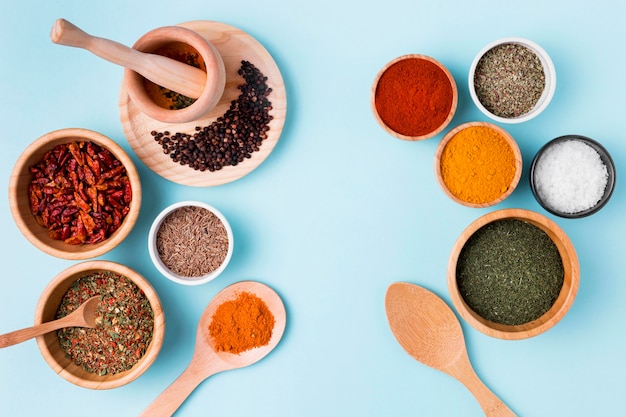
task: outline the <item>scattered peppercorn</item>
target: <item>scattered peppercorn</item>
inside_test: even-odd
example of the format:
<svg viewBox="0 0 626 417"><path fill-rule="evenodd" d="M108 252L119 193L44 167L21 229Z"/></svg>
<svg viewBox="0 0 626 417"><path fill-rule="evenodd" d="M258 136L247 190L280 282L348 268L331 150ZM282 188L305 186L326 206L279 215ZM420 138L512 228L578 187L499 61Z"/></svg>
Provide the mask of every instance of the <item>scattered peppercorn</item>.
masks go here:
<svg viewBox="0 0 626 417"><path fill-rule="evenodd" d="M272 90L267 84L267 78L252 64L244 59L238 72L244 79L245 83L237 87L241 92L237 100L233 100L228 111L208 126L201 127L197 126L194 134L151 131L151 135L162 147L164 153L169 155L173 162L188 166L196 170L213 172L227 166L235 166L247 159L251 158L253 152L259 151L262 141L267 138L268 124L274 118L269 113L272 109L271 102L267 99Z"/></svg>

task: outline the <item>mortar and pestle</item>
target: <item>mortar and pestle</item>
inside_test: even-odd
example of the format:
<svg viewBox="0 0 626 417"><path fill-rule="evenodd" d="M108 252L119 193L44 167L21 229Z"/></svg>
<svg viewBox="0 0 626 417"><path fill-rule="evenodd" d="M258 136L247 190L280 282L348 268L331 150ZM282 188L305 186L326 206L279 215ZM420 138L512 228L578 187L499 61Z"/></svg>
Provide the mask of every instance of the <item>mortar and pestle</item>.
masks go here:
<svg viewBox="0 0 626 417"><path fill-rule="evenodd" d="M57 44L85 49L106 60L125 67L123 81L127 88L129 96L140 110L149 117L165 123L183 123L200 119L209 113L219 102L224 91L226 80L224 63L218 50L208 41L196 32L180 26L168 26L157 28L143 35L131 48L114 41L90 35L64 19L59 19L54 23L50 36L52 41ZM157 99L159 94L169 98L176 97L184 104L179 106L167 106L164 100ZM180 58L189 61L192 57L194 62L181 62Z"/></svg>

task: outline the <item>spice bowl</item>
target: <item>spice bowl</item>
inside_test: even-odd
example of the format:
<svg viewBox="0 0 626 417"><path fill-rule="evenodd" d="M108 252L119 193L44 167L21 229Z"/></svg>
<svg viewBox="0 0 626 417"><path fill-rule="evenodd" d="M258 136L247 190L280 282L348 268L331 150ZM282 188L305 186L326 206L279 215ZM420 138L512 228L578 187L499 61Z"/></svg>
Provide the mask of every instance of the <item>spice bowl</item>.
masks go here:
<svg viewBox="0 0 626 417"><path fill-rule="evenodd" d="M520 37L506 37L492 42L481 49L475 57L470 67L468 81L470 95L474 103L483 114L500 123L521 123L533 119L543 112L553 98L556 87L556 73L554 65L548 53L538 44L530 40Z"/></svg>
<svg viewBox="0 0 626 417"><path fill-rule="evenodd" d="M551 140L538 151L531 164L530 171L530 184L533 195L539 204L550 213L565 218L582 218L596 213L606 205L612 196L615 187L616 175L615 165L609 152L597 141L581 135L565 135Z"/></svg>
<svg viewBox="0 0 626 417"><path fill-rule="evenodd" d="M436 151L434 167L437 180L443 191L454 201L467 207L480 208L492 206L501 202L513 193L519 182L522 171L522 156L519 148L513 137L504 129L492 123L484 122L469 122L460 125L449 131L439 143Z"/></svg>
<svg viewBox="0 0 626 417"><path fill-rule="evenodd" d="M450 122L455 114L458 102L458 92L455 80L449 70L439 61L429 56L418 54L409 54L395 58L384 66L375 77L371 91L370 103L374 116L383 129L391 135L397 138L409 141L418 141L434 137L442 131Z"/></svg>
<svg viewBox="0 0 626 417"><path fill-rule="evenodd" d="M148 247L151 260L157 269L167 278L177 283L185 285L198 285L206 283L218 277L225 269L231 259L234 248L234 241L232 229L225 216L215 207L200 201L182 201L173 204L162 210L154 220L149 232Z"/></svg>
<svg viewBox="0 0 626 417"><path fill-rule="evenodd" d="M141 112L153 119L167 123L183 123L197 120L207 115L219 102L224 92L226 81L226 72L223 60L219 52L215 46L201 35L190 29L180 26L166 26L154 29L145 34L136 41L133 48L142 52L162 55L189 64L206 72L206 83L199 97L193 99L163 88L151 82L138 73L128 68L124 69L124 76L123 80L130 98Z"/></svg>
<svg viewBox="0 0 626 417"><path fill-rule="evenodd" d="M100 317L97 321L100 328L92 329L73 328L76 332L71 343L75 357L68 356L61 343L63 329L37 337L37 344L44 359L55 372L68 381L78 386L96 390L113 389L130 383L143 374L152 364L158 355L162 346L165 330L165 321L162 307L159 297L149 282L142 276L128 267L115 262L96 260L78 263L62 271L51 280L42 293L37 304L34 321L35 325L53 320L65 303L77 302L79 296L88 297L99 294L101 298L101 308L108 305L115 308L108 310L97 310ZM125 296L142 297L146 311L130 310L128 317L124 313L124 307L121 303ZM114 363L126 361L124 354L132 358L133 364L130 369L114 372L106 372L107 366L112 370ZM128 282L127 291L111 289L112 284L101 277L111 273L111 282ZM77 358L83 358L86 367L97 356L99 369L90 372L76 362ZM114 350L109 347L96 353L92 339L116 345ZM143 323L151 330L151 335L139 335ZM87 334L92 331L105 333L105 339L100 339L92 333ZM134 329L132 335L124 329L123 322ZM125 304L129 310L133 306L130 301L126 299ZM136 340L145 340L147 346L137 344ZM86 283L89 278L94 287L89 287ZM81 347L82 343L93 348ZM110 294L109 290L120 292Z"/></svg>
<svg viewBox="0 0 626 417"><path fill-rule="evenodd" d="M140 211L142 192L139 175L130 157L115 141L97 132L79 128L69 128L50 132L38 138L25 149L16 162L11 174L9 185L9 202L12 215L20 231L32 244L47 254L64 259L82 260L99 256L111 250L121 243L133 229Z"/></svg>
<svg viewBox="0 0 626 417"><path fill-rule="evenodd" d="M516 340L534 337L552 328L564 317L574 302L579 286L580 272L577 254L569 238L557 224L541 214L526 209L502 209L484 215L473 222L463 231L453 246L447 268L447 284L453 304L459 313L471 326L485 334L499 339Z"/></svg>

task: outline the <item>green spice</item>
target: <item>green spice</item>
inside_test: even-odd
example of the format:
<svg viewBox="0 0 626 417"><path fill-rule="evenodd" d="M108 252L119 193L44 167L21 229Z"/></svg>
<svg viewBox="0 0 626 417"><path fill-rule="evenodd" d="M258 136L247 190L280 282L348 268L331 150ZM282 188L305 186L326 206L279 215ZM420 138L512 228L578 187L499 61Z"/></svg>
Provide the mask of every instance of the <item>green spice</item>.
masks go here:
<svg viewBox="0 0 626 417"><path fill-rule="evenodd" d="M475 70L474 81L474 86L478 99L485 108L496 116L507 118L513 118L521 116L531 111L538 101L545 88L545 73L539 57L531 50L523 45L510 43L499 45L486 52L480 59Z"/></svg>
<svg viewBox="0 0 626 417"><path fill-rule="evenodd" d="M543 230L525 221L514 219L504 219L489 223L478 230L467 241L459 256L456 269L458 289L467 305L480 316L493 322L508 325L518 325L530 322L542 316L553 305L559 294L563 284L564 274L562 259L555 244Z"/></svg>
<svg viewBox="0 0 626 417"><path fill-rule="evenodd" d="M73 284L63 297L55 317L60 318L72 312L91 296L101 295L96 318L97 327L93 329L76 327L63 328L57 332L60 345L68 358L88 372L100 375L119 373L128 370L141 359L152 339L154 324L153 311L145 294L129 279L111 272L100 272L82 277Z"/></svg>

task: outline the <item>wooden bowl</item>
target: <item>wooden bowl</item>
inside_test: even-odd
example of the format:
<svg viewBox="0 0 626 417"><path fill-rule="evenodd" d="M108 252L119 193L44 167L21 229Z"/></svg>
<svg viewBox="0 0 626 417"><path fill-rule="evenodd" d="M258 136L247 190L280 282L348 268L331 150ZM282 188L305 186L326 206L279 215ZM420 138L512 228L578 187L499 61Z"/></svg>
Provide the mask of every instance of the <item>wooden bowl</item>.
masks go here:
<svg viewBox="0 0 626 417"><path fill-rule="evenodd" d="M124 150L113 140L97 132L79 128L70 128L50 132L37 139L27 147L18 159L11 174L9 185L9 198L10 208L14 219L19 229L30 242L44 252L50 255L65 259L76 260L83 260L99 256L111 250L124 240L133 228L135 224L140 211L142 196L140 178L133 162ZM106 239L98 243L73 245L51 238L48 233L48 229L40 225L31 211L29 197L29 185L32 179L30 168L41 160L46 152L61 144L69 143L75 141L90 141L110 151L125 166L132 191L132 200L129 206L129 210L120 227Z"/></svg>
<svg viewBox="0 0 626 417"><path fill-rule="evenodd" d="M161 303L157 294L148 281L135 271L123 265L107 261L86 261L69 267L54 277L44 290L37 304L34 323L38 324L53 320L63 297L67 291L75 281L87 275L98 272L109 271L128 278L138 286L146 296L152 306L154 321L154 330L151 342L142 358L129 370L115 374L109 374L102 376L88 372L68 358L60 347L56 331L37 337L37 343L43 357L52 369L62 377L73 384L86 388L100 390L116 388L129 383L144 373L151 365L159 354L163 341L165 330L165 321Z"/></svg>
<svg viewBox="0 0 626 417"><path fill-rule="evenodd" d="M148 244L149 254L152 261L156 268L167 278L174 282L181 284L190 286L203 284L213 280L219 276L225 269L229 263L234 249L234 239L232 229L227 219L221 212L211 205L198 201L182 201L173 204L167 207L160 212L154 220L149 231ZM228 248L225 258L217 268L206 274L198 277L190 277L181 275L171 270L161 258L158 251L157 238L160 227L168 216L177 210L185 207L197 207L205 209L209 211L218 218L225 229L228 240ZM195 251L200 253L200 250Z"/></svg>
<svg viewBox="0 0 626 417"><path fill-rule="evenodd" d="M500 127L494 124L485 122L469 122L458 126L453 129L446 134L439 144L436 151L434 167L437 180L444 192L454 201L465 206L475 208L480 208L492 206L501 202L509 196L514 191L518 184L522 173L522 156L519 148L516 142L510 134ZM513 152L514 158L515 172L513 178L505 191L489 201L469 201L469 198L464 199L463 196L457 195L450 190L447 185L442 172L441 159L446 147L458 132L471 127L486 127L491 129L500 134L506 141ZM466 190L472 190L469 186ZM470 159L466 158L469 164Z"/></svg>
<svg viewBox="0 0 626 417"><path fill-rule="evenodd" d="M452 301L459 313L471 326L485 334L499 339L516 340L528 338L541 334L556 325L567 313L575 300L579 285L580 274L578 258L575 250L570 240L563 230L555 223L546 217L533 211L521 209L504 209L489 213L477 219L466 228L454 244L447 267L447 282ZM457 280L457 264L462 250L470 237L478 230L489 223L505 219L517 219L530 223L545 232L552 240L556 246L561 257L564 271L563 283L559 294L553 305L540 317L530 322L518 325L505 325L488 320L480 316L467 305L459 291Z"/></svg>
<svg viewBox="0 0 626 417"><path fill-rule="evenodd" d="M443 130L450 122L455 114L458 102L458 90L454 79L452 75L446 67L434 58L425 55L417 54L409 54L395 58L384 66L376 76L372 86L370 102L373 113L376 119L383 129L391 135L397 138L409 141L418 141L430 138L435 136ZM394 86L401 91L412 90L410 89L431 90L426 94L434 95L433 89L440 91L444 88L449 88L451 91L451 100L449 109L444 117L440 119L438 124L427 131L422 131L418 134L412 134L409 132L399 132L397 127L390 126L391 122L387 116L381 115L377 106L377 99L381 79L389 69L395 65L408 60L420 60L434 65L434 68L438 69L446 81L442 84L428 85L419 82L422 80L406 77L404 77ZM420 123L428 111L421 107L418 109L414 109L417 113L411 112L405 115L404 120L412 119L414 125ZM402 99L400 95L397 99ZM417 132L418 128L413 131Z"/></svg>
<svg viewBox="0 0 626 417"><path fill-rule="evenodd" d="M167 26L155 29L147 33L137 40L133 48L143 52L152 53L162 48L178 44L185 44L196 50L204 63L203 68L207 73L206 84L201 94L194 103L181 109L167 109L156 103L146 90L143 76L127 68L125 69L123 82L127 88L128 94L140 111L152 118L162 122L173 123L182 123L197 120L208 114L219 102L223 94L226 82L226 73L224 63L220 54L213 44L197 33L189 29L179 26Z"/></svg>

